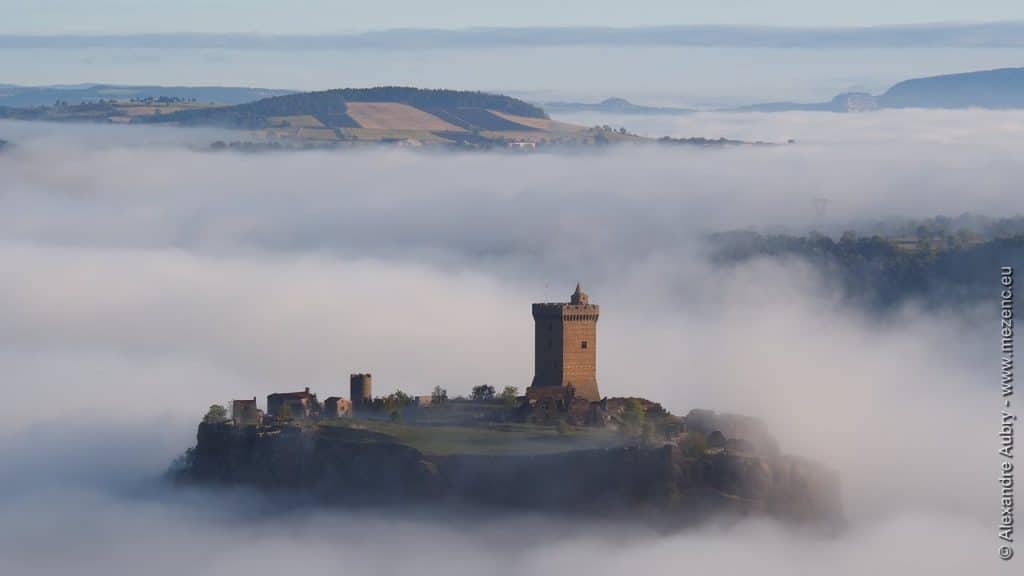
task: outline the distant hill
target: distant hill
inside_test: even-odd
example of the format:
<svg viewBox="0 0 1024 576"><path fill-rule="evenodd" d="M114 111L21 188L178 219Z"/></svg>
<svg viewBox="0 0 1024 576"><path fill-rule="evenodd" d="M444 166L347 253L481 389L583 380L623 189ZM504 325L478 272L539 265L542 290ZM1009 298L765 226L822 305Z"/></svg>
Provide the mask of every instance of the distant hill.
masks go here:
<svg viewBox="0 0 1024 576"><path fill-rule="evenodd" d="M764 103L734 108L727 111L748 112L772 112L795 111L818 111L841 112L864 111L878 109L877 98L871 94L859 92L841 93L828 102L809 103L783 102Z"/></svg>
<svg viewBox="0 0 1024 576"><path fill-rule="evenodd" d="M153 122L171 122L183 124L209 124L248 129L260 129L274 126L276 118L310 116L327 128L409 129L435 131L458 130L537 130L534 126L516 122L508 116L547 121L547 116L541 108L511 97L470 91L434 90L405 87L379 87L364 89L340 89L284 95L234 106L181 111L147 119Z"/></svg>
<svg viewBox="0 0 1024 576"><path fill-rule="evenodd" d="M319 148L367 142L393 143L405 146L450 145L465 148L505 147L528 150L540 145L598 145L646 140L639 136L605 126L590 128L550 119L540 107L512 97L484 92L396 87L377 87L285 94L234 105L220 105L167 96L156 98L110 98L74 103L61 100L47 106L17 107L0 106L0 118L58 122L95 122L121 124L164 124L219 127L238 130L230 142L213 142L214 149L234 148L253 151L284 148Z"/></svg>
<svg viewBox="0 0 1024 576"><path fill-rule="evenodd" d="M1009 109L1024 108L1024 68L1006 68L919 78L899 82L877 97L866 93L847 93L838 95L829 102L809 103L781 102L756 104L732 109L729 111L747 111L770 112L812 110L845 112L907 108L957 109L972 108L995 109Z"/></svg>
<svg viewBox="0 0 1024 576"><path fill-rule="evenodd" d="M441 145L472 149L505 148L530 151L540 146L588 146L640 142L718 147L749 143L722 139L688 138L668 138L657 141L605 125L589 127L550 119L542 108L512 97L482 92L404 87L377 87L286 94L234 105L220 105L167 96L155 98L100 99L76 104L61 100L49 106L17 107L0 106L0 119L59 122L93 122L117 124L165 124L181 126L210 126L235 130L222 141L211 142L211 149L251 151L304 148L326 148L364 143L388 143L409 147ZM632 110L636 113L658 113L656 108L637 106L619 98L603 101L604 109Z"/></svg>
<svg viewBox="0 0 1024 576"><path fill-rule="evenodd" d="M544 109L550 113L570 113L595 112L611 114L638 115L659 115L686 114L694 112L694 109L671 107L654 107L635 104L623 98L608 98L600 102L596 103L566 102L549 102L543 104Z"/></svg>
<svg viewBox="0 0 1024 576"><path fill-rule="evenodd" d="M1006 68L986 71L945 75L906 80L895 85L877 98L881 108L962 108L973 107L997 109L1024 108L1024 68Z"/></svg>
<svg viewBox="0 0 1024 576"><path fill-rule="evenodd" d="M295 91L244 87L135 86L129 85L88 84L65 86L21 86L0 84L0 106L13 107L51 106L58 102L73 104L103 100L127 100L168 99L206 103L234 105L274 96L294 93Z"/></svg>

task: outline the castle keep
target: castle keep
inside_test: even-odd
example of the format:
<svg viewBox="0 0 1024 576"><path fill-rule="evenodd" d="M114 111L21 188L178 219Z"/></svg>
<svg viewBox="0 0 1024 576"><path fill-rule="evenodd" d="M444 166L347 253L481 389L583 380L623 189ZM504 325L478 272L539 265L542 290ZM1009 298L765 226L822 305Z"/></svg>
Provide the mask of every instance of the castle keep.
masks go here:
<svg viewBox="0 0 1024 576"><path fill-rule="evenodd" d="M596 355L597 349L596 326L599 315L599 306L589 303L589 299L578 283L569 303L534 303L532 308L535 325L535 376L527 395L542 395L549 392L560 393L570 389L576 397L594 401L600 401L596 377Z"/></svg>

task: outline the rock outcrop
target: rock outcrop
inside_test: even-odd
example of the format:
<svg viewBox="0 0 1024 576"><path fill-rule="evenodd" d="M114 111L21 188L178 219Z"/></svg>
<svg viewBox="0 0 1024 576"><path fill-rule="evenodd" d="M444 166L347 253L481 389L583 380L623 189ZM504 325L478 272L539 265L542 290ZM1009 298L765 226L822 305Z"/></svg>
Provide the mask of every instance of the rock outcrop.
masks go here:
<svg viewBox="0 0 1024 576"><path fill-rule="evenodd" d="M286 428L270 433L223 424L199 424L198 441L172 475L180 483L251 486L274 494L298 495L333 504L364 504L422 502L582 514L630 513L649 514L687 524L719 513L740 515L759 514L803 522L839 523L841 516L838 478L817 464L782 455L763 456L716 450L690 457L672 443L654 447L623 446L548 454L506 455L427 455L384 434L352 428Z"/></svg>

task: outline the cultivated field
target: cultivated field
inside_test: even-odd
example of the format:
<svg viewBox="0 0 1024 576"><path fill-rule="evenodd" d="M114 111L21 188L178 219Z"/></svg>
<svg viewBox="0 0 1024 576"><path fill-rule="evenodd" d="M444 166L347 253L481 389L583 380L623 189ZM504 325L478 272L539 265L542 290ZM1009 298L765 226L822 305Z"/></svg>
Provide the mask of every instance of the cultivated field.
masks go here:
<svg viewBox="0 0 1024 576"><path fill-rule="evenodd" d="M462 131L462 129L433 115L408 105L397 103L346 103L346 113L363 128L377 130L434 131Z"/></svg>
<svg viewBox="0 0 1024 576"><path fill-rule="evenodd" d="M491 110L489 112L506 120L538 130L550 132L578 133L585 130L585 127L566 123L548 119L519 116Z"/></svg>

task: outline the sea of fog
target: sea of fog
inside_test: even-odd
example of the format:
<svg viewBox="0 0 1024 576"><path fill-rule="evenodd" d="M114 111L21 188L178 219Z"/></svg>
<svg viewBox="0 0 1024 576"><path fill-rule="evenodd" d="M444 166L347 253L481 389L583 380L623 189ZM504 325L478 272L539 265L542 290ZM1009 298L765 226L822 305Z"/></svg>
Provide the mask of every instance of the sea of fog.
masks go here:
<svg viewBox="0 0 1024 576"><path fill-rule="evenodd" d="M1023 213L1020 113L907 111L872 114L696 115L667 120L664 129L676 134L798 140L793 146L716 149L631 147L567 154L432 153L387 149L260 154L210 153L202 148L219 133L201 130L0 122L0 136L16 144L0 154L0 371L4 393L0 420L0 574L85 573L216 574L231 570L338 570L353 574L500 574L716 571L724 573L985 573L995 565L996 330L986 302L935 311L910 304L884 315L870 314L841 298L818 271L798 262L763 259L725 270L708 262L702 236L717 230L837 230L882 217ZM346 393L349 372L373 372L376 391L426 392L438 384L456 396L481 383L526 387L532 373L532 302L565 299L578 280L601 307L598 372L604 394L649 396L679 415L697 406L760 416L776 431L784 450L819 460L841 473L849 529L838 535L812 534L759 519L665 535L608 519L581 521L529 515L462 517L419 511L328 510L275 515L250 493L169 490L156 481L170 461L192 443L196 422L210 404L308 386L323 396ZM814 197L831 198L826 215L813 211Z"/></svg>

